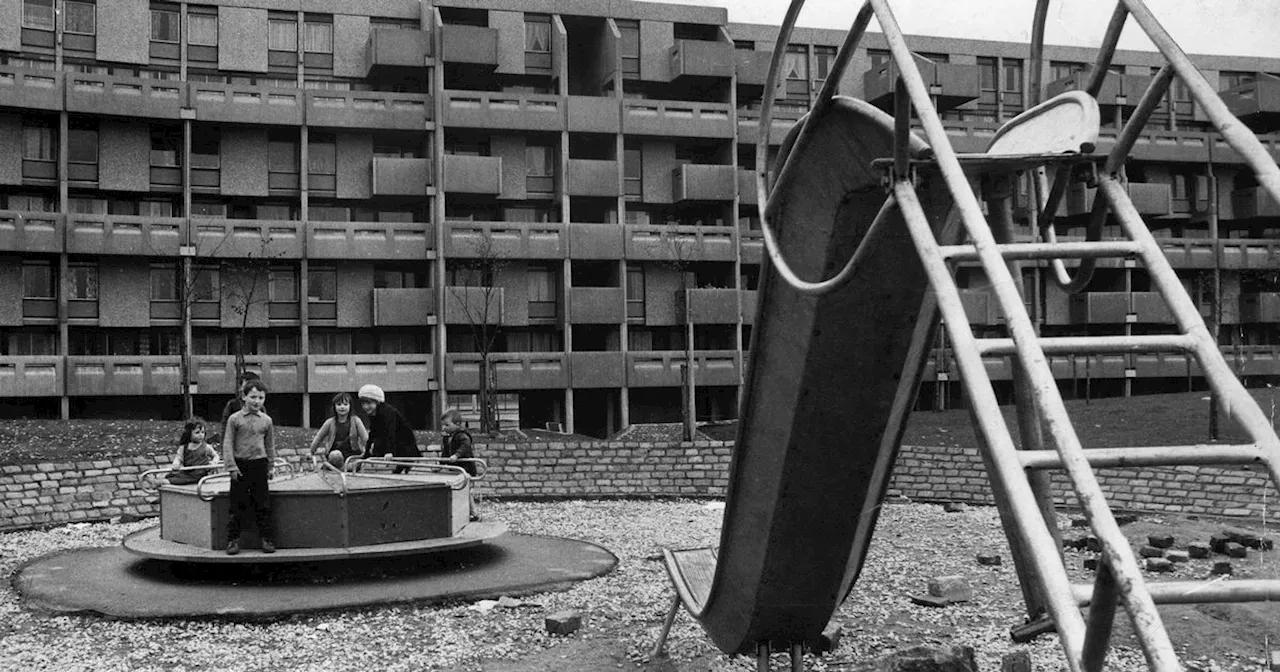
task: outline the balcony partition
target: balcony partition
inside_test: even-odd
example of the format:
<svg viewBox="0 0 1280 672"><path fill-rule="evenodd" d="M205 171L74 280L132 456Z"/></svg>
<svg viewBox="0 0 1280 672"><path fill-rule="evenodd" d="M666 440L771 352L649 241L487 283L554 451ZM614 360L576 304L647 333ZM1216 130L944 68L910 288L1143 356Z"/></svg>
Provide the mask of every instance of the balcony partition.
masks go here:
<svg viewBox="0 0 1280 672"><path fill-rule="evenodd" d="M67 217L67 252L74 254L91 254L176 257L187 239L187 219L110 215L84 215L74 214Z"/></svg>
<svg viewBox="0 0 1280 672"><path fill-rule="evenodd" d="M306 247L308 257L314 259L389 260L420 261L429 257L434 244L431 225L419 222L346 222L308 221L306 225Z"/></svg>
<svg viewBox="0 0 1280 672"><path fill-rule="evenodd" d="M180 357L175 356L68 356L67 360L67 395L72 396L112 396L173 395L181 393Z"/></svg>
<svg viewBox="0 0 1280 672"><path fill-rule="evenodd" d="M621 324L625 319L626 304L624 290L620 287L574 287L569 289L569 312L570 322L574 324Z"/></svg>
<svg viewBox="0 0 1280 672"><path fill-rule="evenodd" d="M695 324L737 324L741 312L738 305L739 290L728 288L689 288L682 292L683 308L688 319Z"/></svg>
<svg viewBox="0 0 1280 672"><path fill-rule="evenodd" d="M569 387L568 356L563 353L503 353L490 353L490 362L496 387L501 390L544 389L561 389ZM446 356L448 371L446 379L450 390L478 390L481 358L479 354L459 353Z"/></svg>
<svg viewBox="0 0 1280 672"><path fill-rule="evenodd" d="M370 30L364 51L364 70L366 77L373 70L387 68L420 68L430 64L431 48L431 32L426 30L411 30L396 28L374 27Z"/></svg>
<svg viewBox="0 0 1280 672"><path fill-rule="evenodd" d="M244 357L247 369L257 371L273 393L299 393L305 391L303 383L305 375L304 355L263 355L249 354ZM235 372L235 357L231 355L193 355L192 360L193 376L198 385L198 391L202 394L235 394L237 383Z"/></svg>
<svg viewBox="0 0 1280 672"><path fill-rule="evenodd" d="M50 70L37 70L8 66L0 66L0 107L53 111L62 111L64 103L63 73Z"/></svg>
<svg viewBox="0 0 1280 672"><path fill-rule="evenodd" d="M197 256L219 258L300 259L303 255L305 229L302 222L286 220L244 220L192 218Z"/></svg>
<svg viewBox="0 0 1280 672"><path fill-rule="evenodd" d="M608 197L616 197L622 194L619 176L619 162L615 160L599 160L570 158L568 162L568 178L566 182L566 191L569 196Z"/></svg>
<svg viewBox="0 0 1280 672"><path fill-rule="evenodd" d="M677 202L688 201L732 201L735 196L737 184L737 168L731 165L683 164L672 170L672 186L673 200Z"/></svg>
<svg viewBox="0 0 1280 672"><path fill-rule="evenodd" d="M368 91L308 91L306 95L306 123L314 127L405 130L422 131L432 118L432 104L429 95L416 93L399 93Z"/></svg>
<svg viewBox="0 0 1280 672"><path fill-rule="evenodd" d="M372 313L374 326L425 326L436 322L435 290L431 288L375 288L372 292Z"/></svg>
<svg viewBox="0 0 1280 672"><path fill-rule="evenodd" d="M591 352L575 352L570 354L570 386L576 389L587 388L620 388L626 385L626 358L624 353L615 351L595 351Z"/></svg>
<svg viewBox="0 0 1280 672"><path fill-rule="evenodd" d="M735 261L737 252L737 233L734 227L711 227L625 224L625 255L628 260L663 261L680 258L685 261Z"/></svg>
<svg viewBox="0 0 1280 672"><path fill-rule="evenodd" d="M669 51L670 72L672 80L688 77L700 77L729 78L734 76L737 62L733 55L735 50L733 44L722 42L683 39L676 41Z"/></svg>
<svg viewBox="0 0 1280 672"><path fill-rule="evenodd" d="M623 104L623 132L630 135L649 135L665 137L733 138L734 131L730 106L726 103L624 99Z"/></svg>
<svg viewBox="0 0 1280 672"><path fill-rule="evenodd" d="M35 397L57 397L62 395L64 387L64 367L63 358L59 356L7 356L0 359L0 397L30 398Z"/></svg>
<svg viewBox="0 0 1280 672"><path fill-rule="evenodd" d="M386 391L420 391L439 388L435 375L434 354L417 354L375 355L313 355L307 358L307 391L320 393L346 391L353 392L373 380Z"/></svg>
<svg viewBox="0 0 1280 672"><path fill-rule="evenodd" d="M451 155L444 156L445 173L443 177L444 189L448 192L497 195L502 192L503 162L502 157L459 155Z"/></svg>
<svg viewBox="0 0 1280 672"><path fill-rule="evenodd" d="M460 127L502 130L559 131L566 129L566 115L563 98L549 94L526 94L451 90L444 93L444 123L450 127Z"/></svg>
<svg viewBox="0 0 1280 672"><path fill-rule="evenodd" d="M0 210L0 252L53 253L60 253L64 251L64 239L65 215L56 213L4 210Z"/></svg>
<svg viewBox="0 0 1280 672"><path fill-rule="evenodd" d="M474 257L485 252L505 259L563 259L568 250L566 225L559 223L485 222L463 221L448 221L445 225L445 255L452 257Z"/></svg>
<svg viewBox="0 0 1280 672"><path fill-rule="evenodd" d="M618 98L570 95L568 98L567 125L569 132L585 132L615 134L619 132L621 107Z"/></svg>
<svg viewBox="0 0 1280 672"><path fill-rule="evenodd" d="M128 117L142 119L180 119L182 107L187 105L188 85L184 82L157 80L101 74L67 73L66 78L66 108L68 112Z"/></svg>
<svg viewBox="0 0 1280 672"><path fill-rule="evenodd" d="M254 124L285 126L297 126L302 125L306 106L306 91L299 89L259 86L243 84L231 85L192 82L190 86L191 107L195 110L196 120L210 122Z"/></svg>
<svg viewBox="0 0 1280 672"><path fill-rule="evenodd" d="M498 45L499 35L496 29L487 27L451 24L441 26L442 41L439 59L445 63L459 63L494 67L498 66Z"/></svg>
<svg viewBox="0 0 1280 672"><path fill-rule="evenodd" d="M392 195L397 196L425 196L432 193L431 182L431 160L423 158L408 158L374 157L372 161L372 193L376 196Z"/></svg>

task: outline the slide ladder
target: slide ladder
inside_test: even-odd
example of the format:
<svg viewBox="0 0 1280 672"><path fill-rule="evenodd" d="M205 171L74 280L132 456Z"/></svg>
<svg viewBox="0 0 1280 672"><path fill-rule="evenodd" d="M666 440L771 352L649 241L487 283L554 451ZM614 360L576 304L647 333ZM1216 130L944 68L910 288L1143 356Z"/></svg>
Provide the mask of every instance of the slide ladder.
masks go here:
<svg viewBox="0 0 1280 672"><path fill-rule="evenodd" d="M891 226L905 229L916 256L912 265L896 260L909 286L917 269L931 294L910 297L920 314L912 330L897 321L885 327L894 334L911 334L912 346L892 361L902 369L891 404L867 410L877 421L865 445L880 454L845 475L847 486L863 493L850 514L863 522L852 534L843 574L815 561L816 573L828 577L827 590L843 600L859 571L907 411L938 312L952 344L994 494L1030 612L1044 611L1057 629L1070 671L1102 670L1117 607L1124 607L1151 670L1182 670L1156 604L1280 600L1280 581L1249 580L1148 583L1099 486L1094 468L1190 465L1257 465L1280 486L1280 441L1266 416L1236 378L1165 255L1128 197L1122 164L1176 75L1228 144L1252 167L1259 183L1280 202L1280 169L1258 140L1235 119L1204 78L1140 0L1119 0L1085 91L1064 94L1036 106L1003 125L984 154L955 153L887 0L867 0L858 14L814 108L787 139L772 192L766 200L766 157L772 100L766 95L757 152L758 202L766 204L763 230L768 256L766 282L776 275L791 293L813 297L839 296L851 286L862 292L880 288L868 279L879 255L899 251ZM785 240L792 223L779 206L797 179L813 180L804 162L830 160L814 148L831 144L831 124L858 126L857 136L878 133L868 113L833 94L835 86L873 15L881 25L898 71L891 157L873 156L870 165L887 173L888 196L834 278L816 282L803 280L789 266L839 268L841 264L793 256ZM1177 352L1195 360L1228 418L1250 437L1247 444L1084 449L1067 413L1047 356ZM733 579L760 577L726 567L726 558L745 556L751 539L731 531L761 521L735 494L765 475L750 448L758 432L774 426L754 417L752 376L777 364L767 342L753 347L720 548L667 551L665 560L677 594L654 652L658 652L682 603L725 651L742 651L754 640L761 670L767 670L770 644L787 643L797 670L805 634L821 629L835 607L792 612L759 598L765 591L731 585ZM1145 267L1174 320L1176 334L1041 338L1021 297L1022 262L1049 261L1055 281L1070 293L1085 288L1100 258L1118 258ZM1096 155L1099 92L1125 22L1132 15L1169 63L1157 73L1107 155ZM1093 585L1071 585L1062 557L1044 470L1063 470L1102 551ZM1008 338L977 338L970 327L952 270L960 263L980 265L1007 322ZM1070 179L1083 174L1098 189L1084 242L1056 242L1051 223ZM1014 242L1010 184L1024 171L1034 175L1040 242ZM982 358L1008 356L1012 365L1021 451L1006 426ZM1037 0L1032 41L1033 93L1038 96L1047 0ZM766 91L774 90L779 61L804 0L793 0L780 32ZM776 315L766 296L775 288L763 285L756 332L765 337ZM752 625L727 638L723 621L754 610ZM766 549L753 569L787 547L775 534L758 543ZM1125 240L1100 240L1108 214L1120 224ZM849 360L882 357L854 338ZM930 149L922 153L911 130L913 110ZM990 218L984 214L970 182L980 184ZM826 324L820 298L813 339ZM869 387L881 382L852 374L847 379ZM883 148L872 142L854 151L874 154ZM955 202L950 216L939 215L940 204ZM775 240L770 223L786 223ZM795 507L788 498L779 498L777 508ZM861 405L836 410L860 414ZM1074 275L1063 260L1076 260Z"/></svg>

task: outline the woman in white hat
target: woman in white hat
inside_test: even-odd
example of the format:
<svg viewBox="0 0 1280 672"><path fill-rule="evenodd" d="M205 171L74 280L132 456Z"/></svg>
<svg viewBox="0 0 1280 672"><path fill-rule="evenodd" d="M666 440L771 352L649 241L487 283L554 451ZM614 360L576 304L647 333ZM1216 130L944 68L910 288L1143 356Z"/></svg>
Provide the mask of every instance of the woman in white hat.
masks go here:
<svg viewBox="0 0 1280 672"><path fill-rule="evenodd" d="M362 408L370 421L369 433L365 451L365 457L421 457L411 426L405 417L399 410L385 402L385 395L382 389L375 385L369 384L361 387L358 394ZM404 473L409 471L409 466L397 466L392 473Z"/></svg>

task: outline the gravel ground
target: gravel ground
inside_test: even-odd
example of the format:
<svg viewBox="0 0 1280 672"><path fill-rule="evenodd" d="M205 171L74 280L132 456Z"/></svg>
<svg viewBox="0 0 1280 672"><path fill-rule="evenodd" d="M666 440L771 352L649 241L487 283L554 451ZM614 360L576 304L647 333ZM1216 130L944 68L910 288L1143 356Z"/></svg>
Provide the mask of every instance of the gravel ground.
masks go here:
<svg viewBox="0 0 1280 672"><path fill-rule="evenodd" d="M697 547L717 542L723 507L707 502L572 501L551 503L488 502L485 516L508 522L513 531L572 537L601 544L621 558L617 571L564 592L523 596L523 606L483 610L472 604L391 607L297 616L276 622L192 621L119 621L91 615L58 615L33 611L6 584L0 604L0 670L91 670L97 671L198 670L438 670L446 672L553 669L573 672L603 669L690 671L750 670L754 662L717 653L694 621L682 613L671 633L666 659L644 664L641 658L654 641L672 593L658 556L660 548ZM1020 621L1020 594L994 509L978 507L947 515L937 505L895 504L886 506L864 572L853 594L835 616L846 631L840 648L822 658L805 661L809 670L854 670L879 655L918 644L957 643L975 647L981 670L999 670L1002 654L1021 649L1031 652L1037 670L1065 669L1055 636L1044 637L1027 647L1010 642L1008 626ZM62 549L115 544L126 534L155 523L78 524L47 530L0 534L0 567L8 577L23 562ZM966 574L974 589L974 601L939 610L910 605L909 595L924 592L928 576ZM542 627L545 614L564 609L581 610L586 616L584 629L567 637L549 636ZM1261 660L1244 656L1228 661L1190 661L1197 670L1258 670ZM1123 648L1110 656L1108 670L1146 670L1141 655ZM1006 560L1000 567L977 566L973 554L982 549L996 549ZM787 669L780 656L773 669Z"/></svg>

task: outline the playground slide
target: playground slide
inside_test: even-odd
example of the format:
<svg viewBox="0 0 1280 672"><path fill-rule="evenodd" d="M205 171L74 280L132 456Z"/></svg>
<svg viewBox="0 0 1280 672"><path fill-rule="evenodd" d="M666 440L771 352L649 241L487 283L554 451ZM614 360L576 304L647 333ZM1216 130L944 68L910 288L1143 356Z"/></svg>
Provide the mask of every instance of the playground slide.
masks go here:
<svg viewBox="0 0 1280 672"><path fill-rule="evenodd" d="M763 640L778 645L815 641L858 577L910 405L893 407L901 385L913 399L936 320L928 283L900 214L895 210L874 240L866 263L843 288L818 297L797 293L765 260L745 384L737 446L731 470L719 551L701 565L671 570L683 601L722 651L747 653ZM870 161L892 156L893 118L860 100L838 97L798 156L797 178L775 188L773 224L784 259L807 281L834 276L854 252L886 198L881 172ZM921 200L942 243L955 242L959 227L944 186L920 186ZM783 158L792 151L799 123L782 145ZM913 136L912 154L927 155L927 145Z"/></svg>

